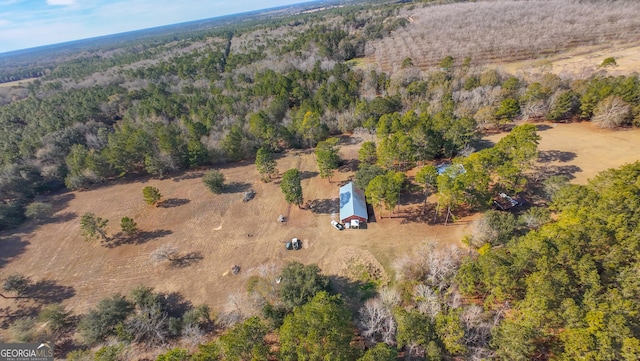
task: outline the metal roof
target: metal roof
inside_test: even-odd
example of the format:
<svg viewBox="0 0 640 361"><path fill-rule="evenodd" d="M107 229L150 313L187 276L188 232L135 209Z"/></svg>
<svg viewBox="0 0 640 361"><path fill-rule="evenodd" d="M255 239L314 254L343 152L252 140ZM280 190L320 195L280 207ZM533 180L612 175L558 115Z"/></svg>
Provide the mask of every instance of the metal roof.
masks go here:
<svg viewBox="0 0 640 361"><path fill-rule="evenodd" d="M341 221L347 218L355 215L356 216L361 217L366 220L368 219L367 207L366 205L365 196L362 190L358 189L352 182L340 187L340 217Z"/></svg>

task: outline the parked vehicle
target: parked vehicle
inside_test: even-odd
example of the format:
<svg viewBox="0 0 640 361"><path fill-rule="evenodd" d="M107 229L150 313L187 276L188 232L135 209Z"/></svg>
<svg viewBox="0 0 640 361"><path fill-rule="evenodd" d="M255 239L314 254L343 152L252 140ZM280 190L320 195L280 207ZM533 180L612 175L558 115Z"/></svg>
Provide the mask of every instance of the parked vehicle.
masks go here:
<svg viewBox="0 0 640 361"><path fill-rule="evenodd" d="M340 231L344 229L344 226L340 223L336 222L338 221L332 220L331 223L331 225L335 228Z"/></svg>
<svg viewBox="0 0 640 361"><path fill-rule="evenodd" d="M247 202L251 200L255 197L256 193L253 189L249 190L251 191L245 192L244 191L243 202Z"/></svg>
<svg viewBox="0 0 640 361"><path fill-rule="evenodd" d="M286 249L289 250L297 250L301 249L302 245L300 240L296 238L291 239L293 240L287 242L286 245Z"/></svg>

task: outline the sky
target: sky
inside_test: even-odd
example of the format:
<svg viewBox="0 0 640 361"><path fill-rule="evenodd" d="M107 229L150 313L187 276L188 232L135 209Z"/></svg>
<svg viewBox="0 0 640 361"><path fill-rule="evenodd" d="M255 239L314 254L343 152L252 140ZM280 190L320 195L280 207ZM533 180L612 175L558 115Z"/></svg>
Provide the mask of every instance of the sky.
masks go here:
<svg viewBox="0 0 640 361"><path fill-rule="evenodd" d="M15 50L105 35L226 15L299 3L304 0L145 0L0 0L0 53Z"/></svg>

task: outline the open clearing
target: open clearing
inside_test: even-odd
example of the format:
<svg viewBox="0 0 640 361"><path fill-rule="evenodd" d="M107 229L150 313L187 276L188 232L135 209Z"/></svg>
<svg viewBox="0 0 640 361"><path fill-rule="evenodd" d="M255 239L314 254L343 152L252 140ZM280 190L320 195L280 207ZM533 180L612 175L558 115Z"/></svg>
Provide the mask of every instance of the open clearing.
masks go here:
<svg viewBox="0 0 640 361"><path fill-rule="evenodd" d="M570 178L571 183L578 184L584 184L600 172L607 169L614 168L640 160L640 155L637 151L637 147L640 142L640 129L633 129L613 130L601 129L588 122L559 124L546 123L538 125L540 138L538 149L540 154L537 166L551 173L564 174ZM502 133L485 137L490 141L495 143L507 133Z"/></svg>
<svg viewBox="0 0 640 361"><path fill-rule="evenodd" d="M178 291L195 304L206 303L219 312L227 310L229 296L245 293L247 278L268 266L280 267L290 260L318 264L328 275L342 275L350 257L376 258L393 279L393 261L430 240L440 246L457 245L467 229L468 218L449 226L424 224L415 216L423 203L418 195L404 196L400 212L390 219L376 214L377 222L369 224L367 229L338 231L329 226L337 205L339 183L351 176L353 172L337 172L332 183L319 178L313 154L309 152L290 152L277 160L280 171L299 166L306 201L315 201L315 211L288 207L277 183L259 183L253 164L246 162L221 169L231 186L228 192L220 195L211 194L202 183L203 170L191 171L170 179L137 179L89 191L64 193L52 197L57 211L50 223L39 225L27 224L11 232L3 232L0 247L0 265L3 276L20 272L36 280L50 280L65 292L59 300L78 313L85 312L105 296L118 292L124 293L143 283L164 292ZM635 149L640 142L640 130L614 131L597 129L587 122L574 124L540 125L542 164L572 175L574 183L584 183L600 171L640 159ZM120 217L134 217L143 233L136 242L108 248L98 242L84 242L79 228L79 217L87 211L109 219L109 235L118 232ZM182 268L152 265L149 254L159 246L172 242L182 253L197 252L203 257ZM141 189L148 185L159 187L166 203L158 208L147 205L142 200ZM344 159L355 158L361 139L352 139L341 146ZM302 239L304 249L286 252L284 243L293 236ZM0 314L8 313L14 302L0 299ZM253 200L243 203L243 192L253 188L257 193ZM233 276L229 271L234 264L241 267L240 275ZM287 215L287 223L276 222L279 214ZM488 136L488 141L497 141L503 134Z"/></svg>
<svg viewBox="0 0 640 361"><path fill-rule="evenodd" d="M253 163L242 163L221 169L231 186L229 192L219 195L211 194L200 181L204 171L191 171L174 178L162 180L150 179L132 181L88 191L64 193L54 197L58 211L53 218L56 222L36 226L28 224L2 236L0 264L3 275L22 273L36 280L49 279L61 286L72 287L71 295L63 303L77 312L85 312L102 298L115 292L126 293L136 285L145 284L163 292L178 291L195 304L207 303L217 311L224 311L230 295L245 292L247 278L267 266L280 267L290 260L317 264L328 274L341 274L344 261L335 257L346 249L353 255L357 249L365 257L372 255L391 271L393 259L428 241L459 244L466 221L445 227L441 225L431 226L404 218L380 219L368 225L368 229L337 231L330 224L333 215L326 205L332 205L337 209L339 182L348 178L352 172L337 172L331 183L319 177L313 153L291 153L277 160L280 171L298 166L303 176L302 184L306 200L318 200L317 213L295 207L288 207L276 182L265 184L259 181ZM124 244L109 248L96 241L84 243L79 226L80 217L85 211L109 219L108 231L110 235L119 231L119 219L124 216L134 217L143 233L137 244ZM176 245L182 253L199 252L202 258L183 268L174 268L150 263L150 253L167 242ZM155 207L144 204L141 189L146 185L157 186L167 201L166 207ZM302 239L303 249L296 251L285 251L285 241L293 237ZM343 146L344 156L357 154L357 143ZM254 199L243 204L243 192L251 188L257 192ZM234 264L241 267L240 275L233 276L229 271ZM287 223L281 224L277 220L279 214L287 215ZM10 301L0 300L0 310L10 305ZM403 204L401 211L412 207Z"/></svg>
<svg viewBox="0 0 640 361"><path fill-rule="evenodd" d="M12 87L17 86L25 86L39 78L28 78L26 79L16 80L16 81L0 83L0 88Z"/></svg>
<svg viewBox="0 0 640 361"><path fill-rule="evenodd" d="M546 72L552 72L562 77L571 76L587 77L599 71L606 71L606 74L615 76L622 75L626 75L636 72L640 72L640 46L634 45L622 45L615 46L610 45L602 46L584 46L541 59L511 62L495 66L507 73L531 75ZM607 57L613 57L616 61L617 65L613 67L601 68L599 66Z"/></svg>

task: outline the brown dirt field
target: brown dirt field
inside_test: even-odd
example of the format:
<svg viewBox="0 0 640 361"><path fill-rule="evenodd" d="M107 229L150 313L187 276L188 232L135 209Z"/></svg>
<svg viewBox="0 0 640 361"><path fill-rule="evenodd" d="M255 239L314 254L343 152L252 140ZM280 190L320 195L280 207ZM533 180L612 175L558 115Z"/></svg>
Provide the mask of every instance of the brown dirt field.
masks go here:
<svg viewBox="0 0 640 361"><path fill-rule="evenodd" d="M640 46L633 44L619 45L613 44L609 44L605 46L582 46L570 50L547 58L513 62L505 63L495 66L507 73L514 74L520 73L529 74L537 74L550 71L561 76L583 77L587 77L599 71L606 71L607 74L616 76L621 75L628 75L634 72L640 72ZM618 66L603 69L599 67L603 60L609 57L614 57Z"/></svg>
<svg viewBox="0 0 640 361"><path fill-rule="evenodd" d="M191 171L169 179L137 179L89 191L65 193L50 197L57 209L52 222L40 225L26 224L14 231L1 233L0 268L3 277L13 273L22 273L36 280L51 280L62 289L68 287L59 298L64 304L77 313L85 312L105 296L118 292L125 293L137 285L144 284L163 292L178 291L195 304L208 303L218 312L225 311L230 295L244 294L248 277L257 274L265 264L280 267L290 260L318 264L327 275L345 275L345 262L354 257L381 264L390 278L394 277L394 261L428 241L441 246L459 243L472 217L463 218L453 225L428 225L410 217L421 205L422 199L404 197L400 210L390 220L385 210L382 220L376 213L377 222L368 224L367 229L338 231L328 224L334 215L325 209L314 213L310 210L287 206L276 181L266 184L259 182L253 164L246 162L221 169L232 186L229 192L219 195L211 194L200 181L205 170ZM586 122L569 124L539 124L541 159L546 167L558 167L574 177L571 182L583 184L602 170L638 160L636 145L640 143L640 130L602 130ZM351 177L352 172L337 172L331 183L318 177L313 153L308 152L291 152L277 160L280 171L298 166L304 177L302 183L306 200L337 202L338 183ZM98 242L83 242L79 227L79 216L88 211L109 219L109 235L118 232L120 217L133 216L143 233L137 244L123 244L109 249ZM173 242L183 253L200 252L203 258L183 269L151 264L150 253L159 246ZM147 185L158 186L165 200L170 200L168 207L151 207L142 202L141 189ZM343 144L341 152L344 159L355 158L361 139L353 138L351 144ZM286 252L284 242L293 236L303 240L303 250ZM257 192L255 199L243 204L242 192L250 188ZM0 313L16 307L13 301L0 299ZM234 277L229 271L234 264L241 266L241 273ZM286 224L277 223L278 214L288 215ZM485 137L496 143L505 133Z"/></svg>
<svg viewBox="0 0 640 361"><path fill-rule="evenodd" d="M541 137L538 148L540 152L538 166L545 167L567 175L571 178L571 182L575 184L584 184L600 172L608 169L617 167L640 160L637 148L640 143L640 129L628 129L616 130L600 129L587 122L559 124L544 123L538 125L539 133ZM495 143L507 133L499 133L484 138Z"/></svg>
<svg viewBox="0 0 640 361"><path fill-rule="evenodd" d="M464 219L452 226L432 226L399 216L389 219L387 211L366 229L338 231L329 225L333 214L288 207L276 182L265 184L259 181L253 164L247 162L221 169L229 182L234 184L231 191L218 195L211 194L201 182L203 171L192 171L170 179L141 179L111 185L94 190L61 194L53 197L58 210L53 219L58 221L40 225L27 224L10 233L6 232L0 236L16 246L14 250L4 247L0 253L10 251L0 262L2 277L14 273L22 273L36 280L51 279L59 285L73 288L72 296L62 302L77 313L85 312L105 296L118 292L123 294L140 284L156 287L156 291L169 292L178 291L195 304L207 303L216 311L224 311L230 294L244 293L248 276L257 274L261 266L272 264L279 268L290 260L319 264L325 273L337 275L344 271L344 257L335 257L348 250L352 255L361 252L363 258L374 256L392 276L393 260L428 241L444 245L459 243L467 223ZM124 216L133 217L144 232L139 244L123 244L109 249L96 241L84 243L79 226L79 217L87 211L109 219L108 234L119 232L119 219ZM305 200L338 200L338 183L354 173L338 171L331 183L318 177L313 153L291 153L277 160L281 172L298 165L304 176L302 183ZM160 246L172 242L184 253L200 252L203 259L183 268L174 268L150 263L150 253ZM148 185L159 187L165 200L171 200L169 208L149 206L142 201L141 189ZM293 236L302 239L303 249L296 251L285 251L284 243ZM405 214L420 204L422 200L405 200L399 215ZM343 157L357 155L357 143L343 146ZM256 191L255 199L242 203L242 192L250 187ZM230 268L237 263L242 270L236 277L230 274ZM279 214L288 215L286 224L281 224L276 221ZM0 299L0 311L14 302Z"/></svg>

